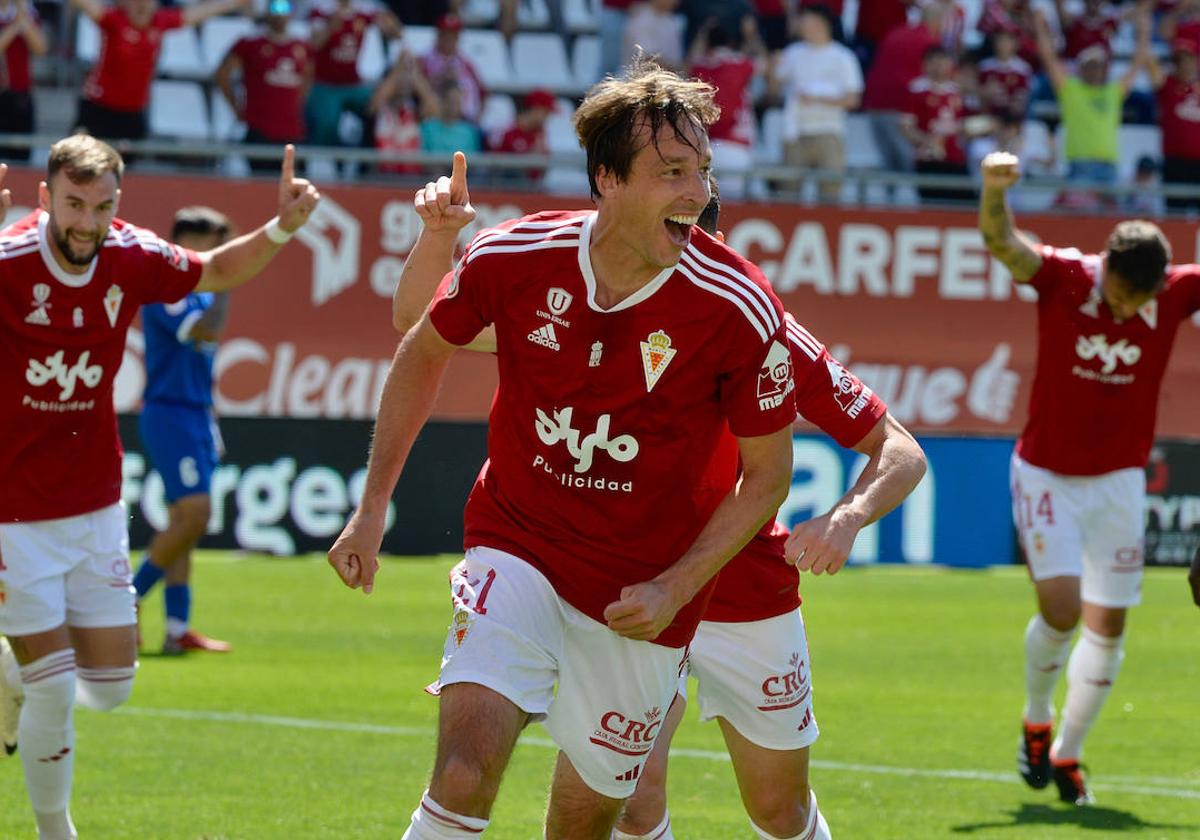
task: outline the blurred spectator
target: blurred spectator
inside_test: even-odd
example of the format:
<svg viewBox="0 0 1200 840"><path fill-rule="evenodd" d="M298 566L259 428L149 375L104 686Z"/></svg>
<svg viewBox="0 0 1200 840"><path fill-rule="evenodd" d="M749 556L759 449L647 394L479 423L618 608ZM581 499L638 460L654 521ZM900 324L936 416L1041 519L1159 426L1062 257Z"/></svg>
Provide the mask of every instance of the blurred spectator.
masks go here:
<svg viewBox="0 0 1200 840"><path fill-rule="evenodd" d="M33 134L35 127L34 102L32 94L31 57L43 55L47 49L47 41L35 9L30 0L0 0L0 133ZM30 157L29 147L0 147L0 160L27 161Z"/></svg>
<svg viewBox="0 0 1200 840"><path fill-rule="evenodd" d="M462 0L386 0L388 7L402 24L417 26L434 26L439 19L448 14L458 14L462 5Z"/></svg>
<svg viewBox="0 0 1200 840"><path fill-rule="evenodd" d="M600 14L601 64L600 72L602 77L609 74L617 74L622 64L622 46L630 9L639 0L600 0Z"/></svg>
<svg viewBox="0 0 1200 840"><path fill-rule="evenodd" d="M1193 41L1178 38L1173 45L1173 68L1171 74L1165 74L1159 62L1152 57L1147 68L1157 96L1162 142L1162 180L1169 185L1200 185L1200 51L1200 45ZM1200 210L1200 190L1193 195L1166 198L1166 206L1173 210Z"/></svg>
<svg viewBox="0 0 1200 840"><path fill-rule="evenodd" d="M1200 0L1179 0L1178 4L1161 17L1159 28L1160 39L1169 45L1179 39L1187 40L1200 44Z"/></svg>
<svg viewBox="0 0 1200 840"><path fill-rule="evenodd" d="M743 22L747 17L754 18L755 10L750 0L682 0L681 11L686 20L686 29L684 35L684 44L691 44L699 30L708 20L714 19L730 33L742 31Z"/></svg>
<svg viewBox="0 0 1200 840"><path fill-rule="evenodd" d="M558 110L558 105L552 93L541 88L527 94L523 99L514 124L504 131L489 144L490 150L501 153L529 155L534 154L549 155L549 147L546 139L545 126L547 119ZM504 171L505 180L522 179L531 183L538 183L543 175L543 169L531 169L522 174L513 170Z"/></svg>
<svg viewBox="0 0 1200 840"><path fill-rule="evenodd" d="M864 68L870 70L879 47L888 35L909 25L907 17L910 0L859 0L854 33L854 47Z"/></svg>
<svg viewBox="0 0 1200 840"><path fill-rule="evenodd" d="M966 16L962 5L956 0L926 0L926 2L937 3L942 6L943 14L941 33L941 44L952 57L959 57L963 51L966 28Z"/></svg>
<svg viewBox="0 0 1200 840"><path fill-rule="evenodd" d="M208 0L183 8L160 8L156 0L122 0L117 6L109 6L98 0L71 0L71 4L94 21L100 29L102 41L99 58L84 82L76 123L77 127L101 139L144 139L148 133L147 108L151 85L164 33L173 29L197 25L207 19L248 5L249 0Z"/></svg>
<svg viewBox="0 0 1200 840"><path fill-rule="evenodd" d="M1101 0L1083 0L1083 10L1077 14L1072 14L1067 8L1065 0L1053 0L1065 46L1061 57L1068 59L1074 59L1087 48L1096 45L1102 46L1110 55L1112 51L1111 43L1117 32L1121 18L1114 8Z"/></svg>
<svg viewBox="0 0 1200 840"><path fill-rule="evenodd" d="M802 40L787 47L781 55L775 69L775 80L780 84L784 105L784 127L785 161L789 166L808 167L841 172L845 170L845 149L846 113L857 109L862 97L863 79L857 58L848 48L833 40L835 18L826 6L813 5L802 8L799 23ZM840 193L840 182L823 180L819 187L822 200L829 202L836 201Z"/></svg>
<svg viewBox="0 0 1200 840"><path fill-rule="evenodd" d="M939 4L928 4L922 8L921 19L918 23L902 26L890 32L879 46L867 76L863 104L870 117L872 130L885 167L893 171L911 170L911 149L900 126L901 113L907 110L911 98L910 85L921 75L924 57L929 49L940 44L944 8Z"/></svg>
<svg viewBox="0 0 1200 840"><path fill-rule="evenodd" d="M997 116L983 116L969 117L968 120L986 120L986 129L973 134L968 143L969 172L979 174L981 161L990 153L1000 151L1010 153L1019 157L1025 174L1029 174L1030 166L1025 154L1023 131L1023 122L1010 113L1003 113Z"/></svg>
<svg viewBox="0 0 1200 840"><path fill-rule="evenodd" d="M1123 196L1121 203L1123 212L1136 218L1154 218L1162 215L1164 208L1159 181L1159 165L1152 157L1143 155L1137 160L1132 184L1133 190Z"/></svg>
<svg viewBox="0 0 1200 840"><path fill-rule="evenodd" d="M454 151L475 152L480 151L482 147L480 130L474 123L466 119L462 111L462 95L458 87L451 82L446 82L439 91L437 116L425 118L421 123L420 129L422 150L428 152L445 153L450 156ZM438 166L438 172L442 171L445 166Z"/></svg>
<svg viewBox="0 0 1200 840"><path fill-rule="evenodd" d="M405 50L375 89L368 105L368 113L374 117L375 148L381 151L416 152L421 150L420 120L436 114L439 106L435 94L417 67L416 57ZM378 165L379 171L400 174L412 174L422 171L420 165L385 162Z"/></svg>
<svg viewBox="0 0 1200 840"><path fill-rule="evenodd" d="M623 36L621 56L621 66L629 66L639 48L645 56L655 59L658 64L673 71L682 71L684 67L684 32L683 19L675 13L680 0L650 0L646 3L634 6L629 13Z"/></svg>
<svg viewBox="0 0 1200 840"><path fill-rule="evenodd" d="M984 6L976 27L980 33L991 41L997 33L1004 31L1012 34L1017 41L1017 54L1027 62L1036 72L1040 58L1038 50L1034 13L1029 0L985 0Z"/></svg>
<svg viewBox="0 0 1200 840"><path fill-rule="evenodd" d="M461 114L469 121L477 121L480 117L486 92L473 63L459 52L459 37L463 27L461 19L454 15L446 15L438 20L436 41L432 50L419 58L417 65L432 88L439 91L451 84L458 89Z"/></svg>
<svg viewBox="0 0 1200 840"><path fill-rule="evenodd" d="M338 129L342 114L348 111L362 117L372 94L372 84L364 84L359 76L357 64L364 37L370 26L377 25L386 38L401 38L403 29L391 11L357 0L320 0L311 7L308 18L311 24L311 45L314 55L314 82L308 97L305 111L309 143L322 146L331 146L340 144Z"/></svg>
<svg viewBox="0 0 1200 840"><path fill-rule="evenodd" d="M789 8L794 4L794 0L753 0L753 4L759 32L760 39L768 51L774 53L783 49L789 44Z"/></svg>
<svg viewBox="0 0 1200 840"><path fill-rule="evenodd" d="M766 52L755 21L749 17L744 19L741 37L737 38L714 19L699 30L689 54L690 75L712 85L716 90L715 101L721 111L718 121L709 127L714 169L724 186L724 193L727 198L738 198L744 195L747 175L752 165L751 151L755 141L756 127L750 85L753 78L766 70Z"/></svg>
<svg viewBox="0 0 1200 840"><path fill-rule="evenodd" d="M902 132L913 145L917 173L935 175L968 175L965 147L965 109L962 95L954 79L954 60L940 43L928 48L923 59L924 74L912 81L909 88L909 102L901 121ZM967 188L919 186L918 191L922 201L969 200L974 192Z"/></svg>
<svg viewBox="0 0 1200 840"><path fill-rule="evenodd" d="M288 30L293 10L290 0L268 0L264 32L239 39L224 57L215 74L215 83L240 120L247 126L244 142L254 144L268 144L277 149L281 144L301 142L305 135L303 115L304 102L313 77L313 62L309 44L292 36ZM258 173L278 170L277 159L250 160L250 168ZM241 90L234 88L234 75L240 76Z"/></svg>
<svg viewBox="0 0 1200 840"><path fill-rule="evenodd" d="M1044 68L1058 99L1065 138L1065 151L1068 167L1068 179L1113 184L1117 180L1118 138L1123 103L1148 55L1148 20L1140 18L1138 53L1127 72L1117 81L1108 81L1108 52L1103 46L1094 44L1079 54L1076 61L1077 75L1070 74L1055 52L1049 25L1041 11L1036 16L1039 50Z"/></svg>
<svg viewBox="0 0 1200 840"><path fill-rule="evenodd" d="M1027 110L1033 75L1032 69L1028 63L1017 55L1018 41L1010 31L1000 30L993 37L993 56L979 62L976 74L980 108L983 112L998 117L1009 115L1023 119Z"/></svg>

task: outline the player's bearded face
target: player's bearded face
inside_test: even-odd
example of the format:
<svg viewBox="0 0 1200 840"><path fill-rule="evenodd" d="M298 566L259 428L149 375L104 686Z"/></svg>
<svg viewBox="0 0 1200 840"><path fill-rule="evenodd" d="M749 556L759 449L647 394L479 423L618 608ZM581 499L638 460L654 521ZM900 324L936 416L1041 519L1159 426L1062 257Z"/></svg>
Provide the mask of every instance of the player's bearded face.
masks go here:
<svg viewBox="0 0 1200 840"><path fill-rule="evenodd" d="M60 171L49 189L49 232L58 251L66 262L81 267L89 265L100 250L114 217L119 192L115 175L107 174L81 185L71 181Z"/></svg>

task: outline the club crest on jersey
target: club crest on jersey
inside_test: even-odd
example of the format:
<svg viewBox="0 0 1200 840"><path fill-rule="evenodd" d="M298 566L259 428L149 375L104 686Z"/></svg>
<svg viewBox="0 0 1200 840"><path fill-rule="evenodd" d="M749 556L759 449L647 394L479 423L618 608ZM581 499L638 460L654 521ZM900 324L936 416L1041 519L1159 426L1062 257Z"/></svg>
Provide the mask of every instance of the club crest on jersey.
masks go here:
<svg viewBox="0 0 1200 840"><path fill-rule="evenodd" d="M104 308L111 326L115 328L119 312L123 298L123 292L118 285L112 284L106 292L103 302Z"/></svg>
<svg viewBox="0 0 1200 840"><path fill-rule="evenodd" d="M645 380L648 393L652 391L676 353L676 349L672 348L670 338L662 329L650 334L646 340L640 343L644 368Z"/></svg>
<svg viewBox="0 0 1200 840"><path fill-rule="evenodd" d="M573 296L563 288L557 287L553 287L547 293L547 306L550 312L554 315L559 316L563 315L570 306L573 301Z"/></svg>
<svg viewBox="0 0 1200 840"><path fill-rule="evenodd" d="M31 304L34 308L25 318L26 323L47 326L51 323L47 310L53 305L48 302L52 287L45 283L38 283L33 288L33 300Z"/></svg>
<svg viewBox="0 0 1200 840"><path fill-rule="evenodd" d="M601 341L597 341L592 344L588 363L589 367L599 367L603 350L603 345Z"/></svg>
<svg viewBox="0 0 1200 840"><path fill-rule="evenodd" d="M758 376L757 393L759 408L764 411L779 407L794 389L790 351L777 341L773 341L764 360Z"/></svg>

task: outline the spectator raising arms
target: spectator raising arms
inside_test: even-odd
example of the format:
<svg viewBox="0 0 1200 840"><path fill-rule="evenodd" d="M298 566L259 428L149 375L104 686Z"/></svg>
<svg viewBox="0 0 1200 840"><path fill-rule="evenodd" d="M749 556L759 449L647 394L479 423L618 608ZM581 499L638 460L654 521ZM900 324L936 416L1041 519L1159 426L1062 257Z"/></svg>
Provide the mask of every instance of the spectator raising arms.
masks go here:
<svg viewBox="0 0 1200 840"><path fill-rule="evenodd" d="M209 18L247 6L251 0L208 0L181 8L160 8L157 0L121 0L117 5L109 6L99 0L70 0L71 4L96 23L101 32L102 42L99 59L85 80L76 121L77 127L94 136L106 139L142 140L148 135L147 108L151 83L165 32L182 27L196 26Z"/></svg>
<svg viewBox="0 0 1200 840"><path fill-rule="evenodd" d="M376 25L387 39L401 38L403 30L393 12L358 0L319 0L310 10L311 40L315 63L313 85L308 97L305 111L309 141L315 145L330 146L339 145L338 126L342 113L348 111L363 117L372 94L371 84L364 84L359 75L357 65L364 37L370 26Z"/></svg>
<svg viewBox="0 0 1200 840"><path fill-rule="evenodd" d="M30 0L0 0L0 126L5 133L32 134L35 126L30 64L31 55L43 55L47 49L47 41L34 6ZM0 159L26 161L31 157L28 147L0 147Z"/></svg>
<svg viewBox="0 0 1200 840"><path fill-rule="evenodd" d="M1156 91L1161 129L1163 165L1161 178L1168 184L1200 185L1200 60L1198 56L1200 45L1193 41L1178 38L1173 45L1174 66L1170 74L1166 74L1157 59L1152 56L1148 58L1147 67L1153 87ZM1173 210L1200 209L1200 191L1192 195L1166 198L1167 207Z"/></svg>
<svg viewBox="0 0 1200 840"><path fill-rule="evenodd" d="M237 41L223 59L215 74L215 83L247 128L244 142L273 144L297 142L304 137L303 104L313 76L310 46L287 32L293 9L290 0L269 0L265 22L265 31L260 34L244 37ZM270 171L278 165L274 161L250 160L251 168L256 171ZM241 94L234 88L233 76L240 75Z"/></svg>
<svg viewBox="0 0 1200 840"><path fill-rule="evenodd" d="M1029 0L985 0L982 12L976 26L979 32L989 39L994 39L996 34L1002 31L1012 34L1018 42L1018 54L1036 69L1039 60L1034 13Z"/></svg>
<svg viewBox="0 0 1200 840"><path fill-rule="evenodd" d="M486 92L473 63L459 52L459 38L463 26L461 18L449 13L438 20L436 41L431 51L420 57L418 66L433 89L441 91L450 83L459 90L460 109L464 118L473 122L478 120L481 115Z"/></svg>
<svg viewBox="0 0 1200 840"><path fill-rule="evenodd" d="M422 119L436 114L439 108L436 95L418 69L415 56L406 50L401 53L395 64L376 88L368 105L368 111L375 119L375 146L379 151L416 152L421 150L420 124ZM419 165L388 162L379 164L379 171L402 174L409 174L422 171Z"/></svg>
<svg viewBox="0 0 1200 840"><path fill-rule="evenodd" d="M1074 59L1087 48L1096 45L1102 46L1110 55L1112 51L1111 43L1116 34L1122 18L1113 7L1101 0L1083 0L1083 10L1078 14L1072 14L1067 8L1065 0L1053 0L1064 41L1063 58Z"/></svg>

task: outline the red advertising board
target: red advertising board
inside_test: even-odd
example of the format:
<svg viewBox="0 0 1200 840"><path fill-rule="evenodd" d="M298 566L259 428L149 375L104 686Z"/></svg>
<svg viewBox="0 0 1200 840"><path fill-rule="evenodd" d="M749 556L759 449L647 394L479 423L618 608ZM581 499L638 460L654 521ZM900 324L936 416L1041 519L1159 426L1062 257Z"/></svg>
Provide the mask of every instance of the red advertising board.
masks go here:
<svg viewBox="0 0 1200 840"><path fill-rule="evenodd" d="M790 311L888 401L896 415L920 431L1013 435L1022 425L1032 379L1035 348L1035 310L1013 290L1005 271L984 251L972 213L813 208L789 204L729 204L721 216L728 243L761 265ZM419 228L408 189L337 185L327 188L317 216L262 276L234 294L230 323L218 357L218 408L223 415L355 418L371 417L397 339L390 325L390 295ZM262 222L274 213L274 182L130 174L124 185L120 216L165 233L176 207L205 203L227 212L244 230ZM1181 331L1162 395L1158 428L1163 437L1197 438L1200 428L1200 331L1188 323ZM462 352L451 365L434 412L441 420L486 418L495 381L493 360ZM1018 223L1042 241L1099 251L1115 220L1107 217L1021 217ZM537 209L581 206L587 201L534 194L478 192L472 196L482 227ZM142 382L140 335L133 333L118 387L119 408L135 408ZM1198 261L1196 226L1182 222L1164 222L1178 261ZM14 169L7 178L17 206L33 206L40 172Z"/></svg>

